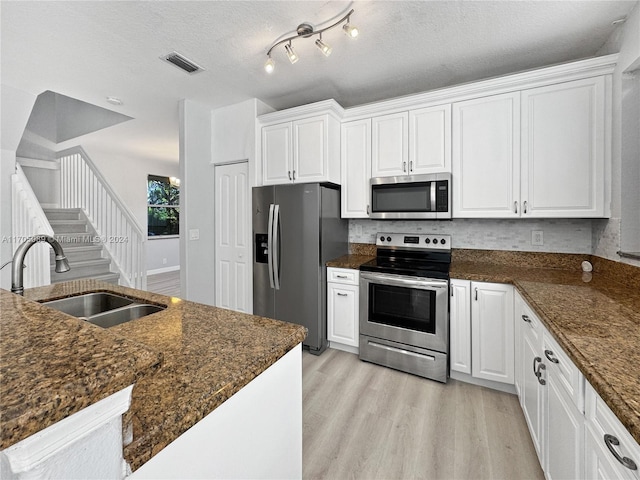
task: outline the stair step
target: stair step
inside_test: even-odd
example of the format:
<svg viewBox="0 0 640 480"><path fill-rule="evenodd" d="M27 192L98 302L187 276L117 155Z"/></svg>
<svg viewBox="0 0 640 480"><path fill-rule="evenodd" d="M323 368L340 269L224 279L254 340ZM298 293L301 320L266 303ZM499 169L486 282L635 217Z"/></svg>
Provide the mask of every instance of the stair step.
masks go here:
<svg viewBox="0 0 640 480"><path fill-rule="evenodd" d="M118 273L114 273L100 274L83 277L63 277L63 275L67 275L71 273L71 271L64 274L56 274L61 276L58 278L51 278L51 283L58 283L86 278L87 279L98 280L113 284L118 285L120 275Z"/></svg>
<svg viewBox="0 0 640 480"><path fill-rule="evenodd" d="M70 244L64 247L64 252L70 262L76 263L74 262L89 260L95 260L103 258L103 249L101 245L95 245L79 246ZM50 260L53 265L55 258L55 253L51 248Z"/></svg>
<svg viewBox="0 0 640 480"><path fill-rule="evenodd" d="M82 261L75 262L69 261L70 271L61 273L55 272L54 266L51 266L51 278L62 279L67 278L65 279L88 277L95 275L102 274L111 273L110 268L111 263L110 259L100 258L102 259Z"/></svg>
<svg viewBox="0 0 640 480"><path fill-rule="evenodd" d="M50 220L78 220L82 219L81 213L81 209L57 209L47 208L43 210L46 216Z"/></svg>
<svg viewBox="0 0 640 480"><path fill-rule="evenodd" d="M49 220L49 222L52 227L55 234L78 233L87 233L88 229L87 221L83 220L74 220L66 219L64 220Z"/></svg>

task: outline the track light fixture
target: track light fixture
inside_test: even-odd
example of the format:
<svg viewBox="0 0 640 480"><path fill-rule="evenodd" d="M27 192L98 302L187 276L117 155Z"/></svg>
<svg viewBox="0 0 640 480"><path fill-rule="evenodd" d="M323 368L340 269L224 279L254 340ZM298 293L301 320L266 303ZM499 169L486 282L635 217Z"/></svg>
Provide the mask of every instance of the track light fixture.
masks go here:
<svg viewBox="0 0 640 480"><path fill-rule="evenodd" d="M322 40L322 33L344 23L342 27L344 31L350 38L354 38L358 36L359 32L358 28L350 24L350 16L355 12L352 8L346 15L336 22L322 29L315 31L312 25L305 23L300 24L296 30L296 35L285 38L273 44L269 49L267 53L267 59L264 65L266 73L272 73L275 68L275 63L272 58L271 53L275 47L284 44L285 51L289 59L292 64L297 62L299 58L293 49L292 40L299 38L309 38L315 35L319 35L315 42L316 45L324 55L328 57L332 51L332 47Z"/></svg>

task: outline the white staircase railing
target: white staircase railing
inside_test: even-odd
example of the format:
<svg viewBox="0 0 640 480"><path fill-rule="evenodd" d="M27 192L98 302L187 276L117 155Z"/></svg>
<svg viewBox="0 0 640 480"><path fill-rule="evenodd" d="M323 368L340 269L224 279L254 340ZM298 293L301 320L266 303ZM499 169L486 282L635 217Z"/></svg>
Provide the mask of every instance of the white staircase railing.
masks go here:
<svg viewBox="0 0 640 480"><path fill-rule="evenodd" d="M117 267L126 286L146 290L146 235L144 231L100 173L84 150L78 146L58 153L61 179L60 204L61 208L81 208L89 219Z"/></svg>
<svg viewBox="0 0 640 480"><path fill-rule="evenodd" d="M12 175L12 234L13 252L17 249L19 245L31 237L37 235L54 235L53 230L20 165L16 164L16 173ZM45 242L40 242L33 245L27 253L24 263L26 267L23 274L23 284L25 288L29 288L51 284L50 265L50 245Z"/></svg>

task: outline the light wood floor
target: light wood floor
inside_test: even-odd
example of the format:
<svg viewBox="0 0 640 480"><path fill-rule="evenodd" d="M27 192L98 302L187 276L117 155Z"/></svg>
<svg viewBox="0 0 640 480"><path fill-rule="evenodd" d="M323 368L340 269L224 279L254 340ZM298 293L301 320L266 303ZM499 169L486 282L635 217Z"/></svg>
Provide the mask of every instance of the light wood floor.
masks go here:
<svg viewBox="0 0 640 480"><path fill-rule="evenodd" d="M443 384L361 361L355 355L328 348L320 357L303 352L303 479L510 479L544 479L527 427L516 396L452 380Z"/></svg>
<svg viewBox="0 0 640 480"><path fill-rule="evenodd" d="M150 275L147 276L147 290L151 292L158 293L163 295L179 297L181 296L180 278L180 270Z"/></svg>

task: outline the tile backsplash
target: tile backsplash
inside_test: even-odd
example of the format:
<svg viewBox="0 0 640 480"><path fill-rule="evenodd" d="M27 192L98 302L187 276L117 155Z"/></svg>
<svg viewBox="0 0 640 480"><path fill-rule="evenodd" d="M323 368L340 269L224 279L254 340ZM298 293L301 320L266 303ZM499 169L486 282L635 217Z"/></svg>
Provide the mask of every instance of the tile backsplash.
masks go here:
<svg viewBox="0 0 640 480"><path fill-rule="evenodd" d="M375 243L376 232L422 233L452 234L452 248L568 253L592 254L592 219L456 219L449 221L411 221L352 219L349 222L349 243ZM533 230L543 231L543 246L535 246L531 244Z"/></svg>

